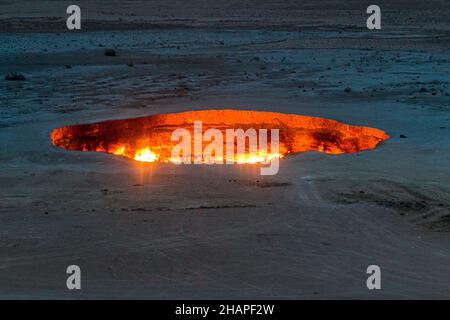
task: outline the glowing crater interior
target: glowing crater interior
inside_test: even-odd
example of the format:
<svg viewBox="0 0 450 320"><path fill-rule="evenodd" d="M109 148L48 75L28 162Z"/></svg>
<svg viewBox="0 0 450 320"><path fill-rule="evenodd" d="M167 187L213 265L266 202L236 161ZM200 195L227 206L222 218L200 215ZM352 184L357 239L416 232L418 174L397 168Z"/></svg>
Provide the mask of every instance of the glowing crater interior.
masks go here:
<svg viewBox="0 0 450 320"><path fill-rule="evenodd" d="M273 157L282 157L287 154L314 150L331 154L351 153L374 148L382 141L390 138L384 131L370 127L349 125L334 120L316 117L270 112L239 110L203 110L197 111L152 115L143 117L119 120L112 120L89 124L71 125L60 128L54 129L51 134L52 143L59 147L71 150L104 152L127 157L137 161L150 162L167 162L172 161L171 155L173 147L179 143L171 140L172 133L179 128L186 128L193 137L194 121L201 121L203 133L210 128L219 129L225 138L225 129L241 129L246 130L253 127L258 133L260 129L279 129L279 150L277 154L270 153L270 133L268 133L268 143L267 152L263 154L259 151L256 157L250 157L246 148L246 154L235 154L235 160L239 163L254 163L263 162ZM203 142L203 148L209 143ZM226 148L224 140L224 154Z"/></svg>

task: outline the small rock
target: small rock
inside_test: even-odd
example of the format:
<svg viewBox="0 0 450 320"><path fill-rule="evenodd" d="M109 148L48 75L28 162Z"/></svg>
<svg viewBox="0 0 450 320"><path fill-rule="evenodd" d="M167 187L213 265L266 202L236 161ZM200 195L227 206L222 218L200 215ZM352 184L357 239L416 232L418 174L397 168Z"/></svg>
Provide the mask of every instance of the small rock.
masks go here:
<svg viewBox="0 0 450 320"><path fill-rule="evenodd" d="M343 90L347 93L349 93L353 90L349 87L347 87Z"/></svg>
<svg viewBox="0 0 450 320"><path fill-rule="evenodd" d="M407 138L406 135L402 134L401 133L399 137L402 138Z"/></svg>
<svg viewBox="0 0 450 320"><path fill-rule="evenodd" d="M113 49L105 49L104 51L104 55L107 56L115 57L116 55L116 51Z"/></svg>
<svg viewBox="0 0 450 320"><path fill-rule="evenodd" d="M10 73L5 76L5 80L10 81L22 81L26 80L26 77L23 75L19 73L13 72L14 73Z"/></svg>

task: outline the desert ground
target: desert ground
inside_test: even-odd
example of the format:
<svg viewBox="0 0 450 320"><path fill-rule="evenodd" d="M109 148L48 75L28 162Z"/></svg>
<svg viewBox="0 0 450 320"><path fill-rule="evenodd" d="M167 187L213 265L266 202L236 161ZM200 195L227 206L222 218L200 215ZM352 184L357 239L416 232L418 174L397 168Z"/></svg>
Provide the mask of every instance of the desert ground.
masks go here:
<svg viewBox="0 0 450 320"><path fill-rule="evenodd" d="M450 298L450 41L450 1L378 1L382 11L382 30L368 31L365 24L367 3L360 1L192 1L79 1L83 16L82 31L67 31L65 24L67 1L1 1L0 11L0 299L97 299L423 299ZM391 137L375 149L351 154L331 155L318 152L299 153L282 158L278 175L261 177L256 166L144 164L110 154L62 150L52 145L49 135L52 129L66 125L181 111L225 108L264 110L324 117L355 125L371 126L386 131ZM78 264L82 271L82 290L66 289L66 266ZM366 268L375 263L382 271L382 290L368 290ZM25 75L26 81L2 80L11 71ZM117 57L104 56L106 48L116 49Z"/></svg>

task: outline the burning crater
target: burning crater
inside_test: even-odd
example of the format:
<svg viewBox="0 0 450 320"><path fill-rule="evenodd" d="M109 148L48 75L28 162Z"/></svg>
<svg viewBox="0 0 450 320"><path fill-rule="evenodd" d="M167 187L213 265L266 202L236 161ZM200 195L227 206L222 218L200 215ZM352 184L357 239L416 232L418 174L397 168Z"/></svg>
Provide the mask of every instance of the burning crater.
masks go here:
<svg viewBox="0 0 450 320"><path fill-rule="evenodd" d="M332 154L351 153L374 148L382 141L390 138L385 132L375 128L349 125L333 120L323 118L272 112L237 110L202 110L176 113L152 115L144 117L120 120L112 120L90 124L72 125L54 129L51 135L53 144L62 148L72 150L105 152L145 162L178 162L172 158L172 150L179 144L179 140L172 141L174 131L183 128L194 138L187 141L192 150L199 148L195 138L199 133L197 124L201 121L200 138L204 140L200 145L200 159L191 157L197 163L218 163L225 162L225 152L217 152L221 144L226 151L228 138L218 139L217 134L222 133L223 138L230 129L241 129L246 133L253 129L258 137L259 150L249 150L249 143L245 143L245 148L234 155L234 161L238 163L261 163L269 161L274 158L280 158L287 154L314 150ZM274 149L271 145L274 136L267 135L274 129L279 129L279 147ZM266 132L266 148L261 148L261 132ZM204 152L208 145L215 143L216 149L209 146L210 156L206 157ZM207 135L208 129L215 129L216 135ZM232 144L236 147L236 139L232 139ZM243 141L249 141L248 135Z"/></svg>

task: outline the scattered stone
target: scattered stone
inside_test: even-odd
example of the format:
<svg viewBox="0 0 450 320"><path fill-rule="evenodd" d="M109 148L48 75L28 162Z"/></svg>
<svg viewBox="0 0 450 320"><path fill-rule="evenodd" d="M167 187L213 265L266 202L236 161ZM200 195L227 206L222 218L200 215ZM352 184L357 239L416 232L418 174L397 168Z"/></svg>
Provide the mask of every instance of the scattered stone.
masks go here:
<svg viewBox="0 0 450 320"><path fill-rule="evenodd" d="M353 90L349 87L347 87L343 90L347 93L349 93Z"/></svg>
<svg viewBox="0 0 450 320"><path fill-rule="evenodd" d="M105 49L104 51L104 55L106 56L115 57L116 55L116 51L113 49Z"/></svg>
<svg viewBox="0 0 450 320"><path fill-rule="evenodd" d="M402 134L401 133L399 137L402 138L407 138L406 135Z"/></svg>
<svg viewBox="0 0 450 320"><path fill-rule="evenodd" d="M428 91L426 87L421 87L419 91L420 92L427 92Z"/></svg>
<svg viewBox="0 0 450 320"><path fill-rule="evenodd" d="M130 62L126 64L128 65L126 66L130 67L134 67L134 64L131 62Z"/></svg>
<svg viewBox="0 0 450 320"><path fill-rule="evenodd" d="M65 65L66 70L67 69L71 69L73 67L70 65Z"/></svg>
<svg viewBox="0 0 450 320"><path fill-rule="evenodd" d="M5 80L10 81L22 81L26 80L26 77L23 75L19 73L13 72L14 73L10 73L5 76Z"/></svg>

